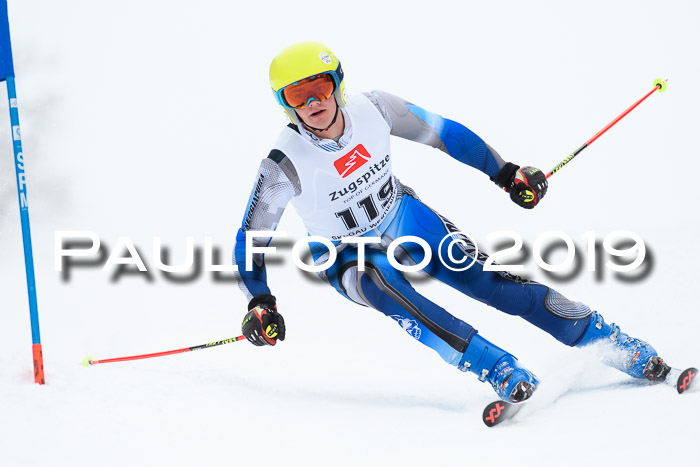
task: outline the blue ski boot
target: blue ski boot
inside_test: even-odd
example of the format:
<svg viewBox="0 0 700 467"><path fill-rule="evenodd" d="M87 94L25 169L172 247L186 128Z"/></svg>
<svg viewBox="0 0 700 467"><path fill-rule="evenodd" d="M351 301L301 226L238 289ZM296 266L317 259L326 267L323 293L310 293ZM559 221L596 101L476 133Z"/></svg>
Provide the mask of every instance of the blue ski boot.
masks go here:
<svg viewBox="0 0 700 467"><path fill-rule="evenodd" d="M492 344L477 334L472 338L458 366L460 370L475 373L481 382L488 381L502 400L513 403L522 402L529 398L535 390L539 381L532 373L520 365L515 357L509 353Z"/></svg>
<svg viewBox="0 0 700 467"><path fill-rule="evenodd" d="M607 324L599 313L593 312L590 323L584 334L576 346L581 347L595 343L603 343L606 347L607 352L603 360L604 363L633 377L653 381L663 381L670 370L669 366L659 357L655 349L649 344L641 340L631 337L622 331L615 323Z"/></svg>

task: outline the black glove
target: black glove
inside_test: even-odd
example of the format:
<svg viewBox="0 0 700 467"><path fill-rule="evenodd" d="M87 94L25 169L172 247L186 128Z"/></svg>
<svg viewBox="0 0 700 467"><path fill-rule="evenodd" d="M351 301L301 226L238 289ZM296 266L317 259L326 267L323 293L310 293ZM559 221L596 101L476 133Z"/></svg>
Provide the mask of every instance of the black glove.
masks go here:
<svg viewBox="0 0 700 467"><path fill-rule="evenodd" d="M548 182L544 173L539 169L529 166L520 168L518 165L507 162L492 180L500 187L505 188L510 195L512 201L524 208L529 209L534 208L545 195L548 188Z"/></svg>
<svg viewBox="0 0 700 467"><path fill-rule="evenodd" d="M284 341L286 330L284 320L281 314L276 311L276 300L274 296L270 294L261 294L254 297L248 305L249 312L245 315L242 325L242 333L250 342L257 346L270 345L275 345L278 339Z"/></svg>

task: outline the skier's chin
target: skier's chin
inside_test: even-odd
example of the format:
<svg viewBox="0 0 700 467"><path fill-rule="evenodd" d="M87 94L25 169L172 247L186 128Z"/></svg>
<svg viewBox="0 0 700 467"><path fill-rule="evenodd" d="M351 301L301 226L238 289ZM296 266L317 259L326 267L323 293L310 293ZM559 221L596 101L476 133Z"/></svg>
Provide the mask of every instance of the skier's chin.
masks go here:
<svg viewBox="0 0 700 467"><path fill-rule="evenodd" d="M329 126L333 117L329 117L329 112L325 109L324 109L317 112L306 117L303 122L312 127L317 128L325 128Z"/></svg>

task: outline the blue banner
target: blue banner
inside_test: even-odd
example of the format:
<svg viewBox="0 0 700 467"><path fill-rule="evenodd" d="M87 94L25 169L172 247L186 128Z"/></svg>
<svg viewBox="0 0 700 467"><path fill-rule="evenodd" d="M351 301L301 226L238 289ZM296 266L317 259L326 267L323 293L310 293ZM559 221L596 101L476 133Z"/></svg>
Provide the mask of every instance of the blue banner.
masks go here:
<svg viewBox="0 0 700 467"><path fill-rule="evenodd" d="M0 0L0 81L4 81L8 77L14 77L14 71L11 47L8 16L7 5L7 0Z"/></svg>

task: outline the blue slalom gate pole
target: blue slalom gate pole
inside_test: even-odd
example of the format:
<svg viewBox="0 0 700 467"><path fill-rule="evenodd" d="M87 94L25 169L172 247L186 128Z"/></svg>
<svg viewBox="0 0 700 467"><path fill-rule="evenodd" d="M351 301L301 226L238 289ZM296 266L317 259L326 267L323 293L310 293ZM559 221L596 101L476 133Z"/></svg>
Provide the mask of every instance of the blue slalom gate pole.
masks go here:
<svg viewBox="0 0 700 467"><path fill-rule="evenodd" d="M10 113L11 131L13 143L20 214L23 242L30 315L35 383L45 384L43 362L43 356L40 337L34 266L27 198L25 165L21 141L13 62L12 57L7 6L7 0L0 0L0 81L6 81Z"/></svg>

